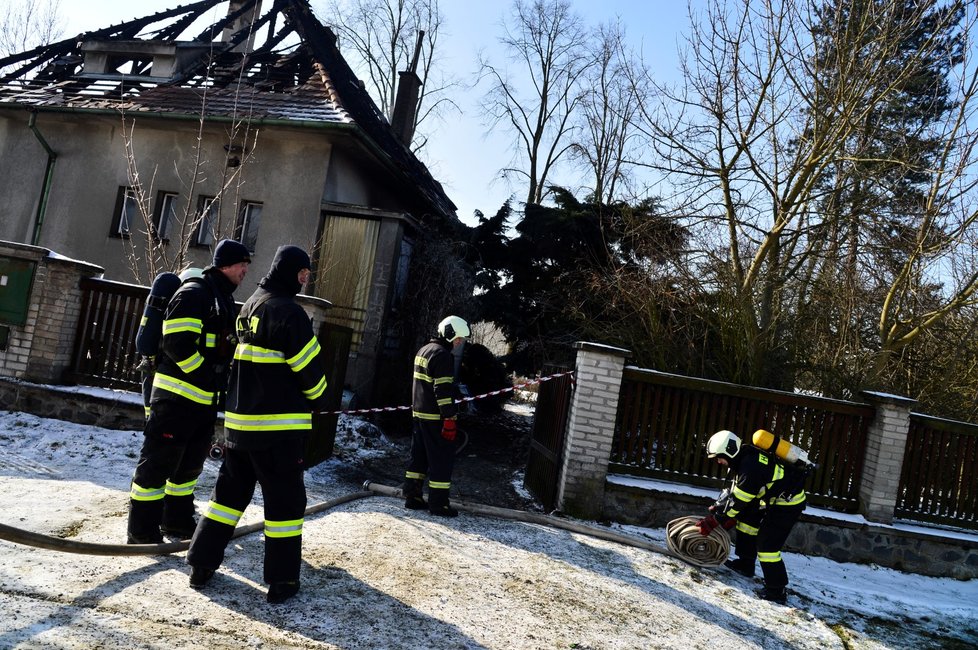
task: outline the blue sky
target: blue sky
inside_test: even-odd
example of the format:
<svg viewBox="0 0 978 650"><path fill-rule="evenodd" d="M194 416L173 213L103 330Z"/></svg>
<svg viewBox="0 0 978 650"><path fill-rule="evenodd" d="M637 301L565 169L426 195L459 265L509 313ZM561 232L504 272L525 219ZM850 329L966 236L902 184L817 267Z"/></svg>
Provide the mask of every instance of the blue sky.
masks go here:
<svg viewBox="0 0 978 650"><path fill-rule="evenodd" d="M431 133L427 151L424 155L433 173L457 205L459 216L468 223L474 223L470 216L477 207L490 216L510 194L511 189L498 176L498 171L510 162L512 149L508 139L488 134L478 107L486 88L478 87L461 95L458 101L463 115L451 117ZM620 16L633 46L641 49L646 60L660 77L672 76L677 68L677 43L688 29L686 2L669 0L574 0L573 7L590 24L609 22ZM485 50L493 60L501 61L502 57L493 54L501 31L500 22L511 4L501 1L442 0L441 5L445 18L442 35L447 49L443 52L453 73L467 83L474 81L479 50ZM62 0L61 7L66 35L103 27L189 3L189 0L89 0L85 2ZM327 22L322 12L325 2L312 0L318 16ZM517 198L525 191L516 187ZM703 5L702 0L694 0L694 4Z"/></svg>

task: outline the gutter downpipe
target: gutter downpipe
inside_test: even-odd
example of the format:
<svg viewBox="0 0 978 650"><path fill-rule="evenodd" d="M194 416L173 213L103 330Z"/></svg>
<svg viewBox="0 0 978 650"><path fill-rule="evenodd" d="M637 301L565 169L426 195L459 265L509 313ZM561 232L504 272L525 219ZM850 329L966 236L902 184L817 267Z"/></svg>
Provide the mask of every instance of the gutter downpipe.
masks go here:
<svg viewBox="0 0 978 650"><path fill-rule="evenodd" d="M42 190L35 218L35 221L31 244L37 246L39 241L47 204L53 179L53 170L57 157L57 153L53 151L39 131L36 126L37 111L31 110L30 114L28 126L48 154Z"/></svg>

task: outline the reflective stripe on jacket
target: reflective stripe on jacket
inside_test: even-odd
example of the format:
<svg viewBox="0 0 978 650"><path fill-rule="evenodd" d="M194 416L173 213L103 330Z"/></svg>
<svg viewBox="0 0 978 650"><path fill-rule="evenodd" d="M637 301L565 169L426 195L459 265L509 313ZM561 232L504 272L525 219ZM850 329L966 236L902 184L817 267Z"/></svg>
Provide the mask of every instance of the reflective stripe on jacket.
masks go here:
<svg viewBox="0 0 978 650"><path fill-rule="evenodd" d="M433 339L417 352L414 362L412 416L424 420L437 420L456 417L458 411L455 399L458 393L454 379L454 358L451 353L451 345L439 339Z"/></svg>
<svg viewBox="0 0 978 650"><path fill-rule="evenodd" d="M744 511L758 509L762 503L769 506L796 505L806 502L805 490L799 484L798 476L788 469L777 459L750 445L744 445L741 449L736 468L730 469L734 476L730 496L720 514L727 517L736 519Z"/></svg>

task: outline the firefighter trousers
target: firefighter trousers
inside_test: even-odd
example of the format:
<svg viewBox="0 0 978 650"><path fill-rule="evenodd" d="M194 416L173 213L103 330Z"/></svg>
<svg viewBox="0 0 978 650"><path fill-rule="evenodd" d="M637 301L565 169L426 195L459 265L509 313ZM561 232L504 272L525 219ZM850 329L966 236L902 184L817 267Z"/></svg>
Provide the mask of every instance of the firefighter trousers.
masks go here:
<svg viewBox="0 0 978 650"><path fill-rule="evenodd" d="M269 584L299 580L301 560L301 536L306 500L303 471L303 459L306 443L304 438L287 438L275 442L274 446L258 449L227 448L211 498L193 536L186 560L191 566L216 570L223 561L226 547L242 514L253 498L256 484L261 486L264 505L265 527L263 580Z"/></svg>
<svg viewBox="0 0 978 650"><path fill-rule="evenodd" d="M212 442L216 412L213 408L192 406L181 402L161 401L153 405L144 429L144 440L131 484L128 532L131 538L150 540L159 536L161 523L165 528L193 530L194 524L194 490Z"/></svg>
<svg viewBox="0 0 978 650"><path fill-rule="evenodd" d="M409 496L421 496L421 486L426 477L428 481L429 497L434 500L435 505L447 505L457 445L455 441L449 441L442 437L442 420L423 420L415 418L413 422L413 432L409 463L406 472L407 484L414 493Z"/></svg>
<svg viewBox="0 0 978 650"><path fill-rule="evenodd" d="M785 565L781 556L781 550L797 520L805 507L805 501L791 505L773 504L758 510L741 513L737 519L737 533L735 549L739 563L745 566L753 567L756 560L760 559L765 585L772 588L784 588L788 583L788 577Z"/></svg>

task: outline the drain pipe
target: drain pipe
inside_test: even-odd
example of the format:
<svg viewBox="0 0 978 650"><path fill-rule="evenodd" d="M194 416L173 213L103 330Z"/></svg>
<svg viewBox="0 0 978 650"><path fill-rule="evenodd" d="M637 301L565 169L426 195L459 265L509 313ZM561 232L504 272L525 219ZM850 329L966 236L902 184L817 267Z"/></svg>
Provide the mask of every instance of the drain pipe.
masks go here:
<svg viewBox="0 0 978 650"><path fill-rule="evenodd" d="M47 161L42 190L35 219L34 229L30 244L37 246L39 244L41 229L44 219L47 204L53 179L53 172L57 154L53 151L39 131L36 126L37 111L31 109L28 126L48 154Z"/></svg>

